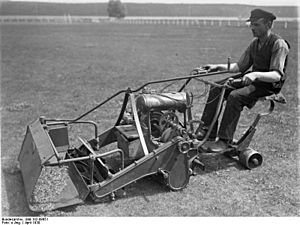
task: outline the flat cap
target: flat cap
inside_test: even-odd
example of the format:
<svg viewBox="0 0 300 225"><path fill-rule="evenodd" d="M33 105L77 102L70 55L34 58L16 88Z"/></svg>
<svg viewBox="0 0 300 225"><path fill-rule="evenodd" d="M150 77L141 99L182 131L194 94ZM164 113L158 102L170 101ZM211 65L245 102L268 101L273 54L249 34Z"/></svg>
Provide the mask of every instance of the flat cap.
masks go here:
<svg viewBox="0 0 300 225"><path fill-rule="evenodd" d="M247 22L250 21L255 21L262 18L268 19L272 21L276 19L276 16L270 12L264 11L266 10L259 9L255 9L251 11L251 15L249 19L248 18Z"/></svg>

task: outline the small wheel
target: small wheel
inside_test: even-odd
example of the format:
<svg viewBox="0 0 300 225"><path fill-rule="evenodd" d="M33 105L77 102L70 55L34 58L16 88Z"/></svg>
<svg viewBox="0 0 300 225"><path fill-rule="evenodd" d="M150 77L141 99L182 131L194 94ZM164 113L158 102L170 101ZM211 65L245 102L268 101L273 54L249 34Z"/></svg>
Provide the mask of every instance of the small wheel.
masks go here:
<svg viewBox="0 0 300 225"><path fill-rule="evenodd" d="M239 161L242 162L240 163L246 167L246 168L251 169L255 168L261 165L263 161L263 159L262 155L258 152L254 150L251 148L247 148L247 149L241 152L240 151L239 157Z"/></svg>

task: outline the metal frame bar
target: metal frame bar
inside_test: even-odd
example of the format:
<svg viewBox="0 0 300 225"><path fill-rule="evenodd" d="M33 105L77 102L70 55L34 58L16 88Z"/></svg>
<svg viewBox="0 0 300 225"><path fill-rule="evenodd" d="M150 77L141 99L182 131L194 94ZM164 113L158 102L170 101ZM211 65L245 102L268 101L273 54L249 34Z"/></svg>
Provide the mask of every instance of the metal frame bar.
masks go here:
<svg viewBox="0 0 300 225"><path fill-rule="evenodd" d="M273 112L275 106L275 102L273 100L269 100L270 102L269 108L267 112L259 113L256 117L253 122L250 126L238 141L237 143L238 147L240 145L246 140L250 133L254 131L255 130L258 123L261 118L270 114ZM250 143L251 139L249 142Z"/></svg>
<svg viewBox="0 0 300 225"><path fill-rule="evenodd" d="M52 119L45 118L44 120L47 122L48 121L54 121L54 123L46 123L47 126L51 126L60 125L60 124L63 125L69 124L69 122L73 120L69 119L54 119L50 118ZM95 134L95 138L99 137L98 136L98 129L97 124L93 121L77 121L73 123L82 124L90 124L94 126Z"/></svg>
<svg viewBox="0 0 300 225"><path fill-rule="evenodd" d="M67 163L80 161L87 160L94 158L104 157L115 153L120 153L121 163L121 169L124 169L124 152L120 149L115 149L108 152L99 154L89 154L91 155L75 158L73 158L60 160L57 162L43 164L46 166L52 166L59 165Z"/></svg>
<svg viewBox="0 0 300 225"><path fill-rule="evenodd" d="M194 75L177 77L173 78L159 80L153 81L148 82L137 88L132 90L129 88L125 90L122 90L114 94L94 107L88 111L84 113L76 118L70 121L69 120L69 124L74 123L87 115L106 103L112 99L123 93L132 93L140 91L142 89L148 85L152 84L168 82L172 81L183 80L189 79L190 80L194 78L197 78L211 76L223 74L225 74L229 72L228 70L225 71L215 72L203 74L198 74ZM203 82L203 83L212 85L217 87L221 87L223 86L219 84L214 82L208 81L202 79L198 79L198 80Z"/></svg>
<svg viewBox="0 0 300 225"><path fill-rule="evenodd" d="M160 162L160 161L163 156L160 156L165 154L165 151L170 151L174 152L174 147L178 145L179 140L175 140L174 142L169 142L155 150L151 152L146 156L131 164L127 167L115 174L113 178L104 181L99 184L92 185L90 186L96 198L101 198L105 196L110 193L112 193L117 190L144 177L157 173L157 164L165 165ZM106 191L107 188L110 191ZM100 192L105 192L103 193Z"/></svg>
<svg viewBox="0 0 300 225"><path fill-rule="evenodd" d="M116 126L118 126L120 123L124 114L125 110L126 109L129 97L129 93L132 91L128 88L126 93L125 94L121 110L119 114L119 116L115 125Z"/></svg>
<svg viewBox="0 0 300 225"><path fill-rule="evenodd" d="M133 114L135 123L136 125L137 131L139 136L143 151L145 155L148 155L149 153L145 140L141 127L141 125L139 119L135 102L134 94L130 94L130 97L132 109Z"/></svg>
<svg viewBox="0 0 300 225"><path fill-rule="evenodd" d="M207 140L218 118L219 114L220 113L224 98L226 87L226 85L223 85L221 91L220 95L219 100L216 111L211 124L210 125L208 130L203 140L199 143L197 147L200 148Z"/></svg>

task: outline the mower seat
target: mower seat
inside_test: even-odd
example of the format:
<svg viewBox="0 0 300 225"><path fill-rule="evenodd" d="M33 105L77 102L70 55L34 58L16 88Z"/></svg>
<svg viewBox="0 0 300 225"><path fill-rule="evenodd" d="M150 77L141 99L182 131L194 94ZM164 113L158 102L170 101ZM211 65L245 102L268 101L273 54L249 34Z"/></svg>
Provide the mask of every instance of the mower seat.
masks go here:
<svg viewBox="0 0 300 225"><path fill-rule="evenodd" d="M277 103L286 104L287 102L287 101L284 95L280 92L277 94L272 94L272 95L260 98L259 100L263 101L266 100L272 100L276 102Z"/></svg>

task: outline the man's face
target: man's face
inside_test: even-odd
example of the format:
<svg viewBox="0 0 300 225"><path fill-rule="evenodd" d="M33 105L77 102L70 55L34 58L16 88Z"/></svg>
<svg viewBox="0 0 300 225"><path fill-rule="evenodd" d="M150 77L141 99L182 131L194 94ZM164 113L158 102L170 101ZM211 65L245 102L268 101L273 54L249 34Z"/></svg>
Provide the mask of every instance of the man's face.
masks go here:
<svg viewBox="0 0 300 225"><path fill-rule="evenodd" d="M254 37L259 37L257 38L265 36L270 28L270 26L269 22L265 23L264 19L262 18L260 19L259 19L255 21L251 21L250 26L252 32Z"/></svg>

